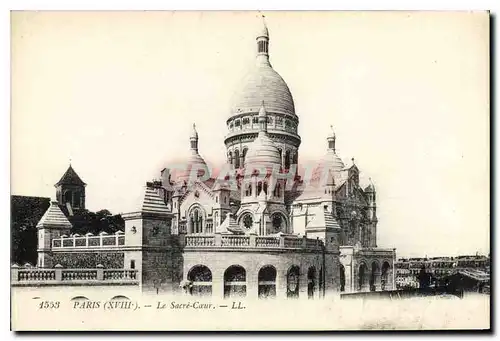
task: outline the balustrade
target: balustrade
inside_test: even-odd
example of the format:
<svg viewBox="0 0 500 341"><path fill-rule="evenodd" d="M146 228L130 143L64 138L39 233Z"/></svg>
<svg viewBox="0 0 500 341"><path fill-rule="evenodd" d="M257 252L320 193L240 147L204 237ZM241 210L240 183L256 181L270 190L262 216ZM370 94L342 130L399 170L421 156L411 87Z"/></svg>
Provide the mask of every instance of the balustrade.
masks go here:
<svg viewBox="0 0 500 341"><path fill-rule="evenodd" d="M279 247L280 245L280 243L279 238L273 237L257 237L256 240L256 247L270 248L275 247Z"/></svg>
<svg viewBox="0 0 500 341"><path fill-rule="evenodd" d="M250 237L248 236L222 236L221 242L221 246L236 246L234 247L250 246Z"/></svg>
<svg viewBox="0 0 500 341"><path fill-rule="evenodd" d="M20 283L33 282L40 283L47 282L72 281L97 282L113 280L126 281L130 281L134 282L138 280L138 270L134 269L105 269L99 266L94 269L64 269L58 265L54 269L34 268L21 268L17 266L11 266L11 277L13 283Z"/></svg>
<svg viewBox="0 0 500 341"><path fill-rule="evenodd" d="M266 236L244 235L227 235L216 234L212 235L186 235L184 245L187 247L217 247L268 248L283 248L306 249L317 249L322 245L322 241L320 240L288 236Z"/></svg>
<svg viewBox="0 0 500 341"><path fill-rule="evenodd" d="M103 234L98 236L94 236L91 234L84 236L75 236L69 237L63 236L59 238L52 240L52 248L56 249L61 248L76 248L99 247L121 246L125 245L125 237L122 231L118 231L115 235L109 235Z"/></svg>
<svg viewBox="0 0 500 341"><path fill-rule="evenodd" d="M85 269L73 269L69 270L63 270L62 273L62 281L83 280L97 280L97 270Z"/></svg>
<svg viewBox="0 0 500 341"><path fill-rule="evenodd" d="M200 236L193 235L189 236L186 236L186 246L214 246L215 244L215 237L213 236Z"/></svg>

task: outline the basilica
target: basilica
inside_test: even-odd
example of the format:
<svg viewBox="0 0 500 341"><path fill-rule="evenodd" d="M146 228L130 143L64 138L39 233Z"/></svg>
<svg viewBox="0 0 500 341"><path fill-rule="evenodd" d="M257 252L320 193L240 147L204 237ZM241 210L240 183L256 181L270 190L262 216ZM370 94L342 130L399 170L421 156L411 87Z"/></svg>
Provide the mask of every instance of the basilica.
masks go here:
<svg viewBox="0 0 500 341"><path fill-rule="evenodd" d="M226 123L228 132L225 137L226 163L218 170L210 169L202 155L202 140L194 124L185 142L190 156L178 164L168 165L158 173L160 178L146 182L143 196L137 210L124 214L125 230L117 236L99 236L99 241L91 242L96 236L70 236L70 225L58 211L60 206L83 205L84 189L81 184L69 184L72 195L64 195L64 188L58 188L58 200L68 201L52 205L39 223L38 267L56 267L74 268L77 257L84 257L89 265L137 270L142 291L154 290L195 295L292 298L296 297L319 298L331 293L389 290L394 289L394 273L395 249L377 248L377 211L376 190L373 182L361 185L360 172L354 161L346 165L336 151L336 137L333 131L325 138L325 154L311 169L301 174L299 153L301 141L298 131L300 116L295 110L294 99L286 82L274 69L270 61L270 34L264 22L255 37L255 63L235 93Z"/></svg>

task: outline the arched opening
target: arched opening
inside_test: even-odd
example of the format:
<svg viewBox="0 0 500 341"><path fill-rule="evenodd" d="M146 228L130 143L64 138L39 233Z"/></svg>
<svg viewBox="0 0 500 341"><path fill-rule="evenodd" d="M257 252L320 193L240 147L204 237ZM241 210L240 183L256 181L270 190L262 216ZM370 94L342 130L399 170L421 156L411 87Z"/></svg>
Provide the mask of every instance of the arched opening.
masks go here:
<svg viewBox="0 0 500 341"><path fill-rule="evenodd" d="M238 265L235 265L228 268L224 273L224 298L237 297L246 297L246 272L244 268Z"/></svg>
<svg viewBox="0 0 500 341"><path fill-rule="evenodd" d="M81 204L81 197L79 192L74 192L74 195L72 205L75 208L79 208Z"/></svg>
<svg viewBox="0 0 500 341"><path fill-rule="evenodd" d="M191 211L190 216L189 223L190 233L203 233L203 215L202 211L198 208L195 208Z"/></svg>
<svg viewBox="0 0 500 341"><path fill-rule="evenodd" d="M308 299L313 299L315 294L316 288L316 271L314 267L310 267L308 270L307 278L308 282L307 293L308 291Z"/></svg>
<svg viewBox="0 0 500 341"><path fill-rule="evenodd" d="M340 291L343 292L345 291L345 268L341 263L340 265Z"/></svg>
<svg viewBox="0 0 500 341"><path fill-rule="evenodd" d="M289 169L290 167L291 158L290 155L290 151L288 151L290 150L286 151L285 156L285 169Z"/></svg>
<svg viewBox="0 0 500 341"><path fill-rule="evenodd" d="M263 190L266 195L267 195L268 191L267 193L268 187L267 182L264 182L263 185Z"/></svg>
<svg viewBox="0 0 500 341"><path fill-rule="evenodd" d="M268 265L263 267L259 270L258 277L258 297L262 299L268 298L272 298L276 297L276 269L272 266Z"/></svg>
<svg viewBox="0 0 500 341"><path fill-rule="evenodd" d="M207 267L202 265L198 265L190 269L188 273L187 278L189 282L188 293L194 296L212 296L212 275L211 270Z"/></svg>
<svg viewBox="0 0 500 341"><path fill-rule="evenodd" d="M247 152L248 149L246 148L244 148L242 152L242 159L241 163L242 167L244 167L245 161L246 156Z"/></svg>
<svg viewBox="0 0 500 341"><path fill-rule="evenodd" d="M324 275L323 270L324 269L320 268L319 275L319 293L320 297L324 297L325 288L324 287Z"/></svg>
<svg viewBox="0 0 500 341"><path fill-rule="evenodd" d="M361 291L368 291L369 288L368 277L369 274L367 265L365 263L361 263L359 267L358 278L358 290Z"/></svg>
<svg viewBox="0 0 500 341"><path fill-rule="evenodd" d="M381 276L380 272L380 268L377 262L372 262L372 266L370 280L370 291L375 291L380 288L380 280Z"/></svg>
<svg viewBox="0 0 500 341"><path fill-rule="evenodd" d="M292 163L296 165L298 164L298 154L296 151L293 156L293 161Z"/></svg>
<svg viewBox="0 0 500 341"><path fill-rule="evenodd" d="M298 266L292 266L289 270L287 274L287 298L297 298L299 297L299 293L300 281L299 282L300 271Z"/></svg>
<svg viewBox="0 0 500 341"><path fill-rule="evenodd" d="M280 212L276 212L271 215L271 220L272 230L269 232L272 233L286 232L287 223L286 220L285 216L281 213Z"/></svg>
<svg viewBox="0 0 500 341"><path fill-rule="evenodd" d="M235 161L234 159L234 164L235 168L240 168L240 157L239 150L235 150L234 155L235 155L234 157Z"/></svg>
<svg viewBox="0 0 500 341"><path fill-rule="evenodd" d="M63 203L65 204L69 202L70 203L72 203L73 192L69 190L65 191L64 194Z"/></svg>
<svg viewBox="0 0 500 341"><path fill-rule="evenodd" d="M381 290L389 290L391 287L391 277L390 279L391 273L391 269L390 264L386 261L385 261L382 266L381 281Z"/></svg>
<svg viewBox="0 0 500 341"><path fill-rule="evenodd" d="M233 155L231 151L228 153L228 164L232 165L233 163Z"/></svg>
<svg viewBox="0 0 500 341"><path fill-rule="evenodd" d="M281 194L281 187L279 182L278 182L275 187L273 195L275 196L273 197L279 198Z"/></svg>
<svg viewBox="0 0 500 341"><path fill-rule="evenodd" d="M217 227L219 224L219 214L220 213L216 212L215 211L213 221L214 227Z"/></svg>
<svg viewBox="0 0 500 341"><path fill-rule="evenodd" d="M252 195L252 185L251 183L247 183L249 184L245 185L245 196L248 197Z"/></svg>

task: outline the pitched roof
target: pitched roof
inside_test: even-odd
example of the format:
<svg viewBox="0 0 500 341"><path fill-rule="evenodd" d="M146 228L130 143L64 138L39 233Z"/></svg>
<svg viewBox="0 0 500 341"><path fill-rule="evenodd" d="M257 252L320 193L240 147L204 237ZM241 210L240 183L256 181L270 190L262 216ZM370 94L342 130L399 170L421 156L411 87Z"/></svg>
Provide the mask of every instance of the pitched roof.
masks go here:
<svg viewBox="0 0 500 341"><path fill-rule="evenodd" d="M86 185L78 175L72 167L71 165L70 165L59 181L56 184L56 186L64 184L86 186Z"/></svg>
<svg viewBox="0 0 500 341"><path fill-rule="evenodd" d="M37 224L37 229L47 225L60 227L65 228L70 228L73 226L70 222L66 217L59 207L58 202L52 201L50 206Z"/></svg>
<svg viewBox="0 0 500 341"><path fill-rule="evenodd" d="M154 189L150 187L146 187L144 193L142 201L140 205L140 211L146 213L154 213L165 214L170 213L170 211L165 203L162 199Z"/></svg>

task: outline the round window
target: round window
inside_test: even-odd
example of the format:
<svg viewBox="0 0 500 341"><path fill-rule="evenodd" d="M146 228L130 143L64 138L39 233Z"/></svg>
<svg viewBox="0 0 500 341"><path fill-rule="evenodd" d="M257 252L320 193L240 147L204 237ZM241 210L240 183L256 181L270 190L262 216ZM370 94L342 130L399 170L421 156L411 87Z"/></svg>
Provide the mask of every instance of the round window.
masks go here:
<svg viewBox="0 0 500 341"><path fill-rule="evenodd" d="M249 214L248 214L244 216L242 222L244 227L248 229L250 229L252 227L253 223L253 219L251 215Z"/></svg>

